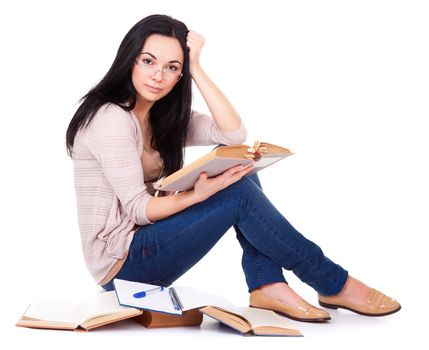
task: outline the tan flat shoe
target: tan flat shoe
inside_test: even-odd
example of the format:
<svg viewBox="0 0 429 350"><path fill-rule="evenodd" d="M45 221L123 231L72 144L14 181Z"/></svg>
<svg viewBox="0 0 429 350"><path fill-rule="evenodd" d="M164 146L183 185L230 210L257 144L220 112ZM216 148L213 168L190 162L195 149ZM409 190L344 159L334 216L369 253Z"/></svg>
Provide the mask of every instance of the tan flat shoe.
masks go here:
<svg viewBox="0 0 429 350"><path fill-rule="evenodd" d="M308 303L302 299L298 302L299 306L289 305L281 301L266 295L259 290L255 290L250 293L250 307L272 310L294 320L308 322L323 322L331 319L329 313L324 310L315 307Z"/></svg>
<svg viewBox="0 0 429 350"><path fill-rule="evenodd" d="M367 298L366 305L355 304L345 300L341 297L337 296L323 296L319 295L318 297L320 305L327 308L334 309L343 308L365 316L384 316L392 314L400 310L402 306L394 299L389 297L375 289L371 289L368 294Z"/></svg>

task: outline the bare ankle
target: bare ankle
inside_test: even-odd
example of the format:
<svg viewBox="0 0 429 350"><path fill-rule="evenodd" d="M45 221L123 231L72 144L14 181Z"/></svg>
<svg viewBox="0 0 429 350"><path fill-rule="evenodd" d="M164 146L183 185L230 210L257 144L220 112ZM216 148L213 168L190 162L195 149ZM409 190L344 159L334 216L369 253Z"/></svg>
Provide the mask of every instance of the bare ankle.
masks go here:
<svg viewBox="0 0 429 350"><path fill-rule="evenodd" d="M272 282L274 283L269 283L262 285L261 286L256 289L258 289L262 291L272 290L277 289L283 288L286 286L288 286L288 284L284 282Z"/></svg>
<svg viewBox="0 0 429 350"><path fill-rule="evenodd" d="M351 276L349 276L346 282L346 283L341 291L338 295L345 298L359 302L365 302L367 294L368 294L370 288L367 285Z"/></svg>

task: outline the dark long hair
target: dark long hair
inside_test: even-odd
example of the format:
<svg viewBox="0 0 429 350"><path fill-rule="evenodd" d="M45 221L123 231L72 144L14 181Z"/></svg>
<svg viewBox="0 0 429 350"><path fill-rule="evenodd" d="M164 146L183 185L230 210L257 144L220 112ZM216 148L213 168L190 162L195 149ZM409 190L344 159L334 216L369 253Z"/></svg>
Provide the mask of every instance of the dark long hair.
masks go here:
<svg viewBox="0 0 429 350"><path fill-rule="evenodd" d="M188 30L185 24L169 16L163 15L152 15L142 19L131 28L122 41L113 64L103 79L84 96L80 100L81 104L75 113L68 127L66 134L66 145L68 154L72 158L74 139L78 131L88 125L101 106L108 102L113 103L128 111L135 109L137 94L131 79L131 71L133 63L140 52L147 37L152 34L159 34L178 39L184 53L183 76L170 92L151 107L149 121L152 133L151 147L159 152L164 164L163 175L169 175L183 166L183 154L191 111L192 96L191 85L191 77L189 71L189 54L186 43L186 38Z"/></svg>

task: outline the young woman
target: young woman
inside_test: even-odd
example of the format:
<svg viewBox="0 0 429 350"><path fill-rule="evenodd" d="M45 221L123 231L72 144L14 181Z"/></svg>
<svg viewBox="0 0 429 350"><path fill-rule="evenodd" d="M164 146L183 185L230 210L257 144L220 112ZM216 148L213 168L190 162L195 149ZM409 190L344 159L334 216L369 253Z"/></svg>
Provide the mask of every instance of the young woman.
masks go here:
<svg viewBox="0 0 429 350"><path fill-rule="evenodd" d="M67 149L74 162L74 171L79 223L85 260L89 271L97 283L107 290L113 290L112 281L114 277L165 286L169 286L200 260L233 225L243 251L242 265L248 286L251 306L273 310L299 321L325 321L330 319L329 313L306 302L288 285L282 273L282 268L292 270L299 278L317 291L320 305L330 308L344 308L364 315L375 316L387 315L398 311L400 306L398 302L348 275L346 270L326 257L318 246L299 233L273 205L263 192L257 175L245 176L252 168L237 166L216 177L209 179L202 173L194 188L188 191L155 195L153 183L162 176L171 174L183 166L183 154L185 146L197 145L240 144L246 140L246 129L238 113L200 66L199 59L204 42L202 35L188 29L183 23L165 15L153 15L143 19L133 26L122 41L113 64L103 79L85 95L69 125L66 137ZM191 110L191 84L193 78L211 112L211 116Z"/></svg>

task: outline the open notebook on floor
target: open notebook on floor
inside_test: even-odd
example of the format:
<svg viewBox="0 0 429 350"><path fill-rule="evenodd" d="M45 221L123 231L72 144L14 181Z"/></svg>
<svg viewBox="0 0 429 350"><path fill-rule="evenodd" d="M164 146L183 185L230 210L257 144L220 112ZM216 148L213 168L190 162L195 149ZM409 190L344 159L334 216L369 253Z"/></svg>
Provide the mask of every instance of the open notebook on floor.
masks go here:
<svg viewBox="0 0 429 350"><path fill-rule="evenodd" d="M118 279L113 280L117 297L120 305L127 306L139 309L154 311L180 316L185 311L197 309L204 314L234 329L243 334L266 335L275 336L302 336L299 330L294 327L283 317L270 310L265 310L248 307L237 307L226 299L199 289L190 287L172 287L164 289L137 299L134 295L143 291L151 290L158 287L154 285Z"/></svg>
<svg viewBox="0 0 429 350"><path fill-rule="evenodd" d="M135 298L134 294L147 290L154 289L155 285L119 279L114 278L113 282L120 305L147 310L161 312L176 315L182 315L183 311L187 311L209 305L216 305L228 309L236 307L226 299L222 297L211 294L199 289L190 287L174 287L166 288L162 291L154 293L142 298Z"/></svg>

